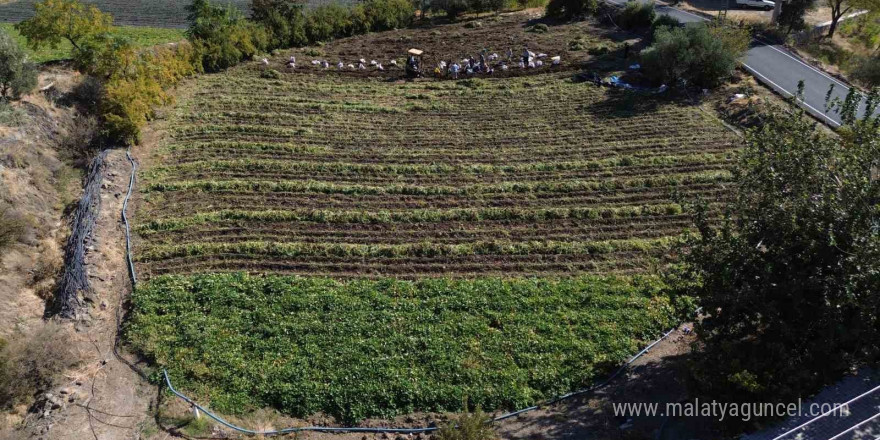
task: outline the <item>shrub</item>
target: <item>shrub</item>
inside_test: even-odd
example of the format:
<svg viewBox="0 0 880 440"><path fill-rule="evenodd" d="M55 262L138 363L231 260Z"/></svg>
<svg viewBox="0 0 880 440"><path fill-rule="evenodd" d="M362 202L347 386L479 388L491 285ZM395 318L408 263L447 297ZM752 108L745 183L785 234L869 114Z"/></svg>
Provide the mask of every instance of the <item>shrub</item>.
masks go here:
<svg viewBox="0 0 880 440"><path fill-rule="evenodd" d="M594 13L598 8L598 4L597 0L550 0L546 8L546 15L553 18L566 19L572 19L581 16Z"/></svg>
<svg viewBox="0 0 880 440"><path fill-rule="evenodd" d="M626 29L631 29L649 27L654 21L656 17L655 5L653 1L645 2L631 0L626 3L624 9L620 12L619 19L620 26Z"/></svg>
<svg viewBox="0 0 880 440"><path fill-rule="evenodd" d="M528 32L537 33L541 34L549 32L549 27L545 24L543 23L539 23L527 29Z"/></svg>
<svg viewBox="0 0 880 440"><path fill-rule="evenodd" d="M435 0L431 2L430 9L437 12L444 12L448 18L452 19L469 10L469 4L467 0Z"/></svg>
<svg viewBox="0 0 880 440"><path fill-rule="evenodd" d="M690 24L682 28L659 27L655 33L653 44L641 52L641 63L646 74L657 84L673 84L679 80L702 87L713 87L730 75L736 66L737 60L744 55L748 44L748 34L744 30L722 27L710 28L703 24Z"/></svg>
<svg viewBox="0 0 880 440"><path fill-rule="evenodd" d="M81 72L105 80L114 76L126 74L125 70L130 68L137 58L137 52L131 40L125 37L104 33L84 42L78 50L74 51L73 58L74 66Z"/></svg>
<svg viewBox="0 0 880 440"><path fill-rule="evenodd" d="M494 440L498 438L497 434L493 430L490 424L491 418L478 407L473 413L466 412L462 414L454 420L443 426L437 432L435 439L438 440Z"/></svg>
<svg viewBox="0 0 880 440"><path fill-rule="evenodd" d="M205 71L213 72L225 69L268 48L270 37L268 31L265 27L246 20L238 9L232 6L223 7L212 3L208 0L196 0L188 8L190 25L186 35L202 55L202 64Z"/></svg>
<svg viewBox="0 0 880 440"><path fill-rule="evenodd" d="M376 32L404 28L408 26L412 23L414 17L415 11L413 4L408 0L367 0L363 3L363 13L369 26L369 30Z"/></svg>
<svg viewBox="0 0 880 440"><path fill-rule="evenodd" d="M266 79L280 79L281 77L281 73L276 70L272 69L268 69L261 72L260 77Z"/></svg>
<svg viewBox="0 0 880 440"><path fill-rule="evenodd" d="M22 216L7 206L0 206L0 250L4 247L8 246L17 241L23 236L26 231L27 224Z"/></svg>
<svg viewBox="0 0 880 440"><path fill-rule="evenodd" d="M303 3L297 0L252 0L251 5L252 14L251 19L265 28L268 35L268 48L278 48L296 46L302 46L308 44L308 38L306 32L306 18L303 11Z"/></svg>
<svg viewBox="0 0 880 440"><path fill-rule="evenodd" d="M37 70L35 64L29 61L27 55L17 41L10 36L5 30L0 30L0 94L3 100L18 99L23 94L30 92L37 85Z"/></svg>
<svg viewBox="0 0 880 440"><path fill-rule="evenodd" d="M681 27L682 23L677 19L671 16L663 14L665 15L659 15L651 24L651 29L652 35L660 28L674 28Z"/></svg>
<svg viewBox="0 0 880 440"><path fill-rule="evenodd" d="M38 392L53 387L58 377L67 369L77 364L77 358L71 345L63 335L61 326L48 323L31 336L14 338L0 347L0 408L9 408L17 404L26 403Z"/></svg>
<svg viewBox="0 0 880 440"><path fill-rule="evenodd" d="M184 43L173 46L163 47L141 54L126 74L112 77L105 85L105 91L101 106L101 111L104 121L105 134L111 139L126 142L138 142L140 135L140 130L152 115L154 107L170 102L173 98L165 91L183 78L199 72L201 64L199 55L191 44Z"/></svg>
<svg viewBox="0 0 880 440"><path fill-rule="evenodd" d="M308 14L306 30L309 41L316 42L327 41L336 38L352 35L353 31L352 15L348 9L338 4L333 3L315 8Z"/></svg>
<svg viewBox="0 0 880 440"><path fill-rule="evenodd" d="M853 78L868 87L876 87L880 86L880 57L875 56L873 57L857 57L854 63L855 64L852 73Z"/></svg>

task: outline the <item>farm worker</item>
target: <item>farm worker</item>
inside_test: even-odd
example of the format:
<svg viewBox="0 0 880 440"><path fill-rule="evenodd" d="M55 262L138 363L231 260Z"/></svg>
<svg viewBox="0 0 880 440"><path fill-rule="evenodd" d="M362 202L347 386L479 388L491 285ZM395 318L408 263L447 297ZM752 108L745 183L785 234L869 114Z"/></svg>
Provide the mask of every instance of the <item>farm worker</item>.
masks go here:
<svg viewBox="0 0 880 440"><path fill-rule="evenodd" d="M269 65L269 61L265 58L262 59L262 65L263 63L266 67L267 66Z"/></svg>
<svg viewBox="0 0 880 440"><path fill-rule="evenodd" d="M345 67L343 62L341 61L339 61L337 65L337 67L339 70L343 70L344 68Z"/></svg>
<svg viewBox="0 0 880 440"><path fill-rule="evenodd" d="M377 66L376 66L379 71L384 71L384 69L381 63L378 63Z"/></svg>
<svg viewBox="0 0 880 440"><path fill-rule="evenodd" d="M487 72L488 71L488 67L486 61L486 59L483 53L480 54L479 70L483 72Z"/></svg>
<svg viewBox="0 0 880 440"><path fill-rule="evenodd" d="M561 56L555 56L551 58L552 65L556 66L560 64L561 60Z"/></svg>
<svg viewBox="0 0 880 440"><path fill-rule="evenodd" d="M348 68L352 70L354 70L357 68L352 64L351 63L347 65Z"/></svg>
<svg viewBox="0 0 880 440"><path fill-rule="evenodd" d="M527 47L525 47L522 56L522 63L525 65L529 65L532 61L533 56L534 58L534 53L530 51L529 51Z"/></svg>
<svg viewBox="0 0 880 440"><path fill-rule="evenodd" d="M543 62L540 60L539 60L534 63L535 65L535 67L541 67L543 66Z"/></svg>
<svg viewBox="0 0 880 440"><path fill-rule="evenodd" d="M366 68L363 63L359 63L357 68L360 70L365 70Z"/></svg>
<svg viewBox="0 0 880 440"><path fill-rule="evenodd" d="M461 70L461 66L457 63L453 63L450 68L450 70L452 74L452 78L454 79L458 79L459 71Z"/></svg>
<svg viewBox="0 0 880 440"><path fill-rule="evenodd" d="M324 69L330 68L329 67L329 63L325 60L323 60L321 64Z"/></svg>
<svg viewBox="0 0 880 440"><path fill-rule="evenodd" d="M513 57L513 52L511 48L508 48L507 51L507 59L508 61L512 61Z"/></svg>
<svg viewBox="0 0 880 440"><path fill-rule="evenodd" d="M289 58L289 62L287 63L287 67L293 69L295 69L296 65L296 60L294 56L292 56Z"/></svg>

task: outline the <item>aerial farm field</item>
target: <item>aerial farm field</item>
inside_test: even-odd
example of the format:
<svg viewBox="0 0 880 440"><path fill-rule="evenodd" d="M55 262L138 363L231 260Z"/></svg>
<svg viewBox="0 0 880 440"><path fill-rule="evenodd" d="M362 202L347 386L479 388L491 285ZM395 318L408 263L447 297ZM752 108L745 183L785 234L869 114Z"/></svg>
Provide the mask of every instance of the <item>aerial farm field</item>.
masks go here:
<svg viewBox="0 0 880 440"><path fill-rule="evenodd" d="M156 140L134 150L142 161L134 229L134 256L142 282L134 296L127 340L158 365L168 369L178 387L225 413L241 413L268 406L298 418L320 413L335 416L340 423L409 413L458 411L464 401L491 411L519 408L590 384L685 316L688 302L672 296L657 271L678 235L690 224L679 200L723 200L738 139L716 120L692 106L648 95L629 94L572 79L580 64L538 69L520 77L405 81L393 79L401 73L325 70L313 66L301 50L296 72L283 67L290 53L281 53L266 66L256 62L191 81L157 127ZM361 47L382 50L355 37L321 48L348 61ZM261 73L269 68L282 72L277 79ZM410 42L380 34L366 38Z"/></svg>
<svg viewBox="0 0 880 440"><path fill-rule="evenodd" d="M192 1L186 0L87 0L83 2L95 5L104 12L109 13L115 18L115 23L119 25L157 27L162 28L185 28L187 14L185 8ZM34 5L39 0L11 0L0 3L0 22L10 22L15 23L30 18L34 12ZM226 0L221 3L229 3L246 10L251 0Z"/></svg>

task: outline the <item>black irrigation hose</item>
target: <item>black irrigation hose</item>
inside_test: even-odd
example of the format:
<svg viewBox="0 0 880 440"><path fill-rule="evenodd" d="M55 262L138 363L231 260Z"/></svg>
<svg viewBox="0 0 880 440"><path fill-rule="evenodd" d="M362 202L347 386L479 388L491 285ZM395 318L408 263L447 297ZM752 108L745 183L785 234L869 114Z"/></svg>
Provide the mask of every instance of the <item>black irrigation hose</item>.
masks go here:
<svg viewBox="0 0 880 440"><path fill-rule="evenodd" d="M101 205L100 192L104 172L105 160L109 150L104 150L95 157L90 166L86 179L82 197L78 204L71 226L71 234L65 247L65 258L62 276L56 294L56 303L54 307L62 318L71 319L76 317L82 306L79 295L91 291L91 287L85 265L85 242L91 238Z"/></svg>
<svg viewBox="0 0 880 440"><path fill-rule="evenodd" d="M238 432L251 435L280 435L301 432L350 433L365 433L412 434L433 432L441 429L436 426L430 426L413 428L391 427L342 427L320 426L294 427L277 430L255 431L235 425L227 421L178 391L173 387L168 371L163 369L163 375L165 384L172 393L220 424ZM541 404L511 412L493 418L490 423L497 422L539 409L564 400L593 391L605 386L622 373L626 368L656 345L667 338L676 329L673 328L639 352L621 366L611 375L603 381L584 389L553 398ZM125 229L126 249L126 257L131 279L133 292L137 282L137 279L131 251L130 227L126 213L127 206L133 190L137 165L131 156L129 150L126 154L132 168L128 192L123 202L122 217ZM144 378L147 376L138 368L117 354L120 359ZM119 337L119 331L117 331L117 345ZM122 324L118 317L118 325ZM116 353L116 344L113 351Z"/></svg>

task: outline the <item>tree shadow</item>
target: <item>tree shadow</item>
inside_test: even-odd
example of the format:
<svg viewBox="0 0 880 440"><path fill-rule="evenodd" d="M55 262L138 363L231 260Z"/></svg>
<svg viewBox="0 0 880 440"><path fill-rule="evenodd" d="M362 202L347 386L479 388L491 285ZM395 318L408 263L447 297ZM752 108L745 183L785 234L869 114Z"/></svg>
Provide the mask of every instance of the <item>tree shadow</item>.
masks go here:
<svg viewBox="0 0 880 440"><path fill-rule="evenodd" d="M667 402L677 402L687 397L688 383L687 365L691 354L682 352L680 346L671 349L679 353L662 355L646 361L638 361L605 387L538 410L532 413L526 413L499 426L499 432L503 438L516 439L584 439L653 438L665 422L665 418L658 415L636 415L631 411L615 411L615 404L657 402L662 410ZM669 349L658 346L657 350L662 352Z"/></svg>

